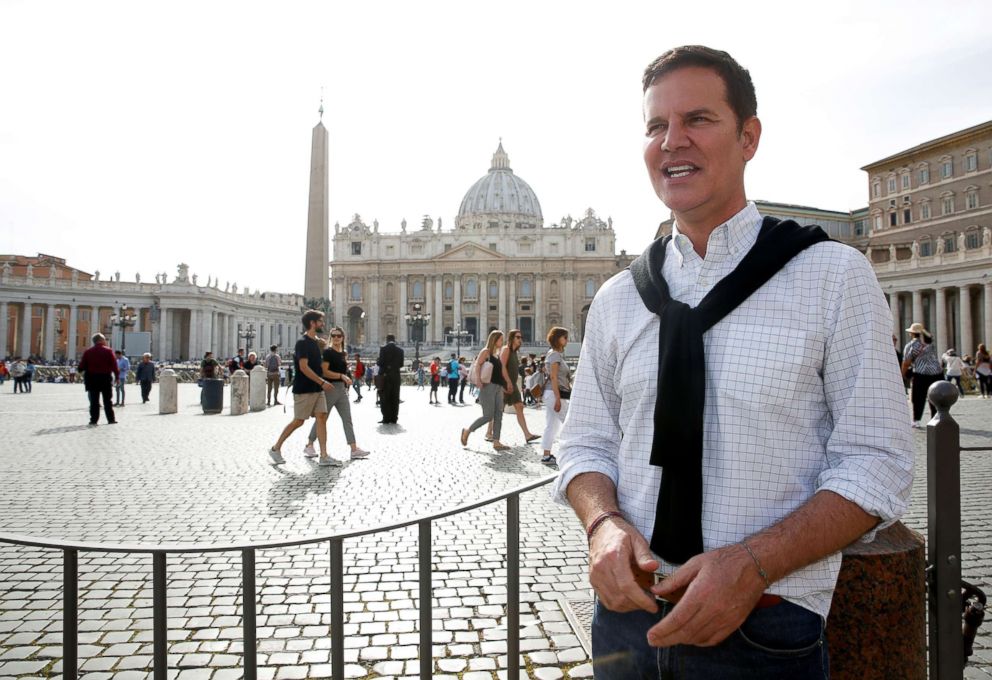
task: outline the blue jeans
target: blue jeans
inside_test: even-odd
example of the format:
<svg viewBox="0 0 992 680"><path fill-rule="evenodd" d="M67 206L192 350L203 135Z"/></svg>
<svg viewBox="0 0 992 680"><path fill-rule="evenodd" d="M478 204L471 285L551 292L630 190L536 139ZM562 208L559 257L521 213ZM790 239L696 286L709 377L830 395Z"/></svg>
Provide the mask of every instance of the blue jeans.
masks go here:
<svg viewBox="0 0 992 680"><path fill-rule="evenodd" d="M659 602L661 609L654 614L642 610L626 613L609 612L597 599L592 626L593 663L596 680L823 680L829 679L828 654L822 617L799 606L785 601L778 605L756 610L724 641L713 647L676 646L669 648L653 648L646 642L647 631L671 611L671 605Z"/></svg>

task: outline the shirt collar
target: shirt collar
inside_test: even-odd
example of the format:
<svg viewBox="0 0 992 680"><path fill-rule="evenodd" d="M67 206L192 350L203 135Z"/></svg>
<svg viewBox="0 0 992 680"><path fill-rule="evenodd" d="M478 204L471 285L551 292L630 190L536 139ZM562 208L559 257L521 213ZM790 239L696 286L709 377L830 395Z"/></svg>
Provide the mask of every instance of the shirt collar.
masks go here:
<svg viewBox="0 0 992 680"><path fill-rule="evenodd" d="M707 258L711 257L720 258L729 257L738 259L742 252L746 253L756 240L762 221L762 217L754 203L749 201L743 209L711 232L707 244ZM685 260L693 251L692 243L686 235L680 233L677 221L672 227L672 241L680 268L684 264Z"/></svg>

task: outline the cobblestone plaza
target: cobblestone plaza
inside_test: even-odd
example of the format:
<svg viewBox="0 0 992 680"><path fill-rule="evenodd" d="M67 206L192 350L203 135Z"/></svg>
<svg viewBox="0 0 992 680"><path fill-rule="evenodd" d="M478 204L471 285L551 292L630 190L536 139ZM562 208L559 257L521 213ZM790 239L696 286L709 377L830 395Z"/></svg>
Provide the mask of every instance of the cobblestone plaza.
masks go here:
<svg viewBox="0 0 992 680"><path fill-rule="evenodd" d="M150 404L141 405L136 386L129 386L130 404L118 413L119 425L86 428L86 399L81 385L36 384L31 395L0 394L4 444L0 451L0 532L107 543L229 543L315 536L403 520L494 495L549 475L536 446L526 446L511 414L503 420L509 452L495 453L477 431L466 450L458 443L458 431L478 415L477 407L428 406L427 392L403 387L399 427L381 427L372 394L352 409L359 444L373 453L367 460L348 461L337 415L329 417L330 452L344 462L341 468L319 468L301 455L306 429L297 430L284 447L286 466L269 466L266 451L291 416L278 407L240 417L201 415L195 385L180 385L178 415L158 415L156 387ZM435 676L475 680L503 677L506 665L505 504L499 503L433 523L433 596ZM413 677L419 672L417 533L414 527L345 542L345 600L346 670L348 678ZM585 536L570 510L552 503L544 487L521 498L521 664L529 677L543 679L592 677L589 660L557 598L587 588ZM305 547L259 551L257 558L259 678L329 677L329 556L326 542ZM170 677L223 680L242 676L240 553L169 556ZM148 555L80 553L80 664L86 678L142 678L151 676L152 634L151 559ZM60 551L0 545L0 677L57 677L60 672L62 616L62 555ZM964 452L962 458L963 563L965 578L992 592L992 455ZM992 402L969 397L954 407L966 446L992 445ZM917 474L907 526L926 534L925 433L917 432ZM992 637L987 623L965 677L992 677ZM527 410L532 431L541 431L543 415Z"/></svg>

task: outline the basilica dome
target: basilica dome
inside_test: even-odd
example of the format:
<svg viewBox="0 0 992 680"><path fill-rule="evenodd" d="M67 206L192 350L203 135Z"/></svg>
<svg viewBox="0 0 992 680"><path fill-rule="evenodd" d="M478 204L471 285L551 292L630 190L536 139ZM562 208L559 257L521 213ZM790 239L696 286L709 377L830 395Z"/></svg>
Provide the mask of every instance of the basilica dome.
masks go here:
<svg viewBox="0 0 992 680"><path fill-rule="evenodd" d="M543 227L543 217L538 199L534 191L525 181L514 174L509 164L509 159L500 142L499 146L492 158L492 164L487 174L473 184L462 200L455 225L460 229L467 229L493 226L492 221L527 228Z"/></svg>

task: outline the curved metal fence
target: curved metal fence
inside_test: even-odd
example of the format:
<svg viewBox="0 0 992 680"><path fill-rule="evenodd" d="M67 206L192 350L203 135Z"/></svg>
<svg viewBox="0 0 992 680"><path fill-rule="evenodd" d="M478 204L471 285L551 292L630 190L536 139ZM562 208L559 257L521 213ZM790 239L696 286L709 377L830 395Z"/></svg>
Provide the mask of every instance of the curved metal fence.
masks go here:
<svg viewBox="0 0 992 680"><path fill-rule="evenodd" d="M78 608L78 560L80 552L151 554L153 563L153 677L157 680L166 680L168 673L168 626L167 615L168 555L240 552L242 561L244 679L257 679L257 661L255 557L258 550L328 543L330 559L331 635L331 657L332 679L345 679L344 592L344 570L343 547L346 540L418 525L418 555L420 650L420 678L427 679L433 675L432 641L432 576L431 547L432 525L434 521L506 500L507 675L510 680L519 680L520 629L519 620L520 553L519 510L520 495L550 483L556 476L551 475L490 498L461 505L453 509L391 524L340 532L321 536L242 544L174 544L158 545L93 543L47 539L0 533L0 543L61 550L63 555L63 677L78 678L79 663L78 652L79 613Z"/></svg>

